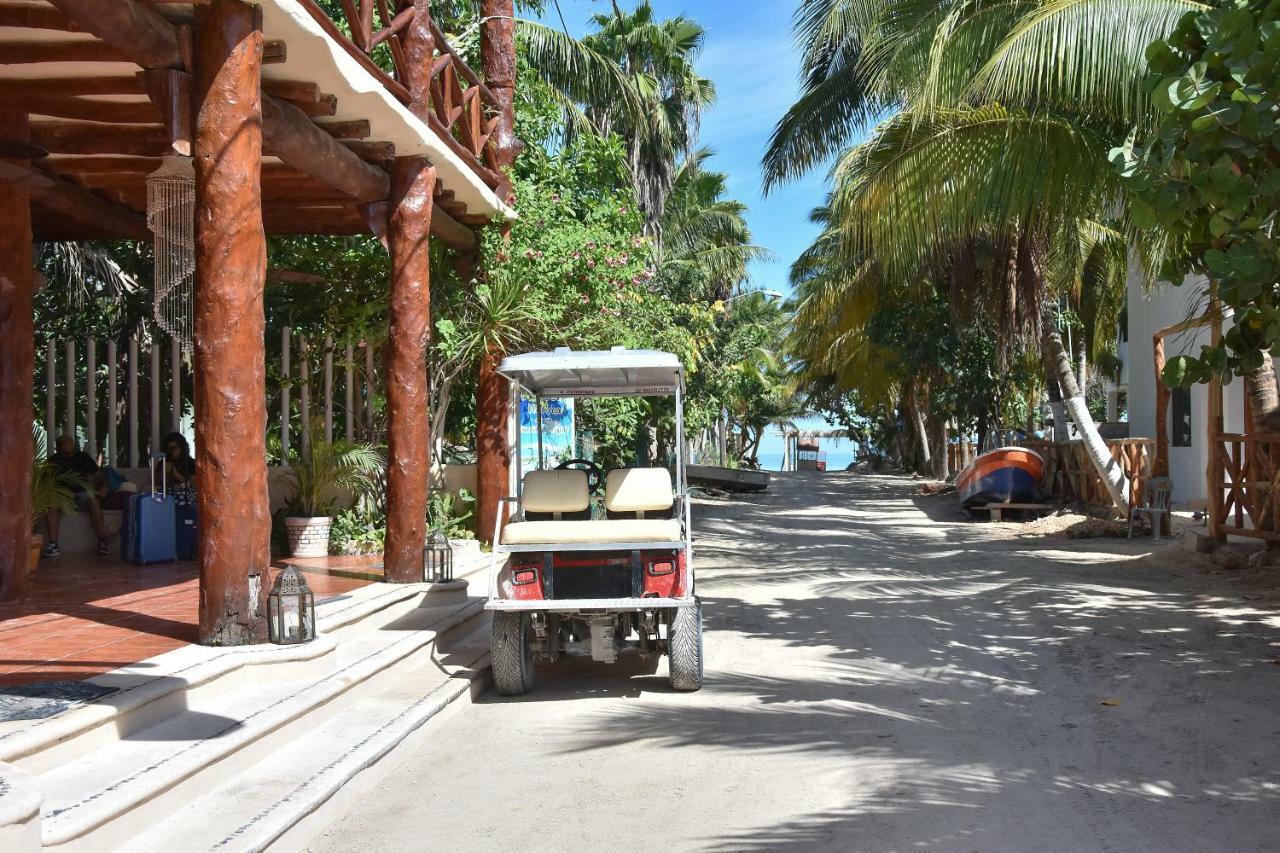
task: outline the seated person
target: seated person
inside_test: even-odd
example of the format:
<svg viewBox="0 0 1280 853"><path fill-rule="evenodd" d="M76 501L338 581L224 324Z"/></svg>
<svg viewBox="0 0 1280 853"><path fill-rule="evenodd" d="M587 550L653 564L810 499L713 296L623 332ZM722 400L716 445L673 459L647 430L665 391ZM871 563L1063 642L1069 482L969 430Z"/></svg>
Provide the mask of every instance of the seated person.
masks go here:
<svg viewBox="0 0 1280 853"><path fill-rule="evenodd" d="M72 488L75 503L79 510L88 514L97 537L97 553L102 556L109 553L102 511L97 492L103 485L99 476L99 467L92 457L80 450L72 437L63 433L56 439L56 453L50 457L50 462L58 471L76 476L84 482L77 482ZM42 553L47 557L55 557L61 554L58 542L61 514L58 510L48 510L46 517L49 535L49 541Z"/></svg>
<svg viewBox="0 0 1280 853"><path fill-rule="evenodd" d="M195 487L195 462L191 455L188 443L185 437L179 432L173 432L164 437L163 446L166 458L164 462L165 467L164 476L168 484L168 490L174 497L176 506L194 506L196 498Z"/></svg>

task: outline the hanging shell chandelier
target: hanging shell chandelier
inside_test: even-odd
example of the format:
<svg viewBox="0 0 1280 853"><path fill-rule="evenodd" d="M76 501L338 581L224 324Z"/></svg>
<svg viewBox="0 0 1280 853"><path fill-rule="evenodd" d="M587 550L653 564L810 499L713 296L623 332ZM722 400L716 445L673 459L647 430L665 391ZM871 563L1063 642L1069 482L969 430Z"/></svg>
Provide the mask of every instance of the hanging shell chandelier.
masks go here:
<svg viewBox="0 0 1280 853"><path fill-rule="evenodd" d="M154 235L154 317L158 326L180 343L185 352L190 353L192 343L195 253L194 230L195 180L193 165L189 157L172 155L165 157L160 167L147 177L147 225Z"/></svg>

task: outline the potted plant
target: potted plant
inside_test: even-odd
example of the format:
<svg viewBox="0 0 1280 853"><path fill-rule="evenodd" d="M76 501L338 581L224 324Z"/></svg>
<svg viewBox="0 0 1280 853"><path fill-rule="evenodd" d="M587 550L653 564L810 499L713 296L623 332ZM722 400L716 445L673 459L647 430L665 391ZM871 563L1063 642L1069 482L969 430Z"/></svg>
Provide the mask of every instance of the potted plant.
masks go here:
<svg viewBox="0 0 1280 853"><path fill-rule="evenodd" d="M47 438L42 430L33 426L34 453L31 482L31 518L33 527L28 566L28 575L36 570L44 544L44 535L35 532L34 528L52 509L67 513L76 511L73 488L83 480L78 475L62 471L50 464L48 457Z"/></svg>
<svg viewBox="0 0 1280 853"><path fill-rule="evenodd" d="M328 555L330 530L334 511L342 504L370 488L385 468L385 460L375 447L342 440L332 441L312 440L308 446L294 453L280 475L291 495L286 506L284 521L290 552L294 557L322 557Z"/></svg>

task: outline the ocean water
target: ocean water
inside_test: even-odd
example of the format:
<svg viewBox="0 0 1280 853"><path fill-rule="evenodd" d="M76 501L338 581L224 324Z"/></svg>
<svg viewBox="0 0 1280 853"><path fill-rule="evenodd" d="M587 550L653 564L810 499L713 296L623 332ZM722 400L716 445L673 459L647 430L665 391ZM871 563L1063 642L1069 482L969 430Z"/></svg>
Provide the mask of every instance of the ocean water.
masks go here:
<svg viewBox="0 0 1280 853"><path fill-rule="evenodd" d="M843 471L855 460L855 453L850 450L842 451L827 451L827 471ZM772 471L782 471L783 455L780 451L776 453L759 453L760 469Z"/></svg>

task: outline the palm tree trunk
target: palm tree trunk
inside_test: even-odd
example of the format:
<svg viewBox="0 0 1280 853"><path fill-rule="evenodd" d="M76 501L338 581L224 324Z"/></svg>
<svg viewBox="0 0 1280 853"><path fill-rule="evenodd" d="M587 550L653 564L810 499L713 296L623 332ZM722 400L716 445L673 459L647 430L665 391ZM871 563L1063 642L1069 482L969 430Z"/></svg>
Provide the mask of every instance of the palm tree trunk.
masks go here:
<svg viewBox="0 0 1280 853"><path fill-rule="evenodd" d="M1053 431L1052 440L1056 442L1070 440L1066 411L1063 402L1061 388L1050 363L1046 361L1047 379L1046 385L1052 419L1052 427Z"/></svg>
<svg viewBox="0 0 1280 853"><path fill-rule="evenodd" d="M1110 496L1115 509L1124 517L1128 515L1127 484L1122 467L1112 456L1090 415L1067 353L1055 324L1050 306L1046 305L1042 318L1042 336L1043 356L1051 377L1056 377L1064 400L1064 406L1081 436L1087 453Z"/></svg>
<svg viewBox="0 0 1280 853"><path fill-rule="evenodd" d="M1258 367L1245 373L1244 377L1246 391L1249 397L1252 425L1252 429L1257 432L1270 432L1280 427L1280 392L1272 358L1268 352L1262 352L1262 362Z"/></svg>

